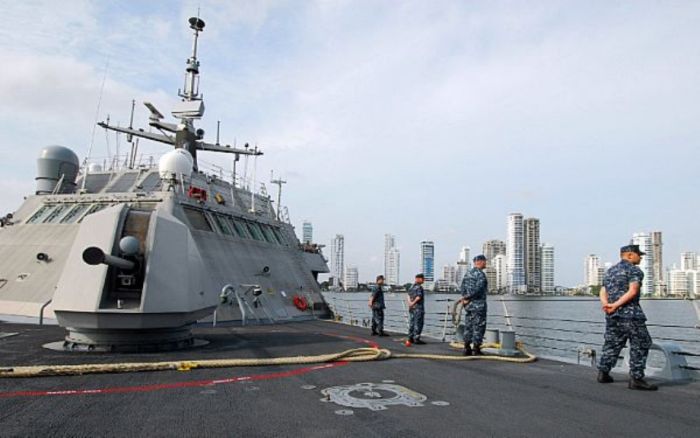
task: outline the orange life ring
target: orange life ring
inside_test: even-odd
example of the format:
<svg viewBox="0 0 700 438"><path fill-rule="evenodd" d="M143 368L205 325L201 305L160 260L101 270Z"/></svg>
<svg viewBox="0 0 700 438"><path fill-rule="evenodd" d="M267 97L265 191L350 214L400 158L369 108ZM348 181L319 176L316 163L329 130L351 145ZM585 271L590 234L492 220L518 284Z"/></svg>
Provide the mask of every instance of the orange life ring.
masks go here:
<svg viewBox="0 0 700 438"><path fill-rule="evenodd" d="M295 307L301 311L304 311L308 309L308 304L307 300L303 296L297 295L293 297L293 302L295 306Z"/></svg>

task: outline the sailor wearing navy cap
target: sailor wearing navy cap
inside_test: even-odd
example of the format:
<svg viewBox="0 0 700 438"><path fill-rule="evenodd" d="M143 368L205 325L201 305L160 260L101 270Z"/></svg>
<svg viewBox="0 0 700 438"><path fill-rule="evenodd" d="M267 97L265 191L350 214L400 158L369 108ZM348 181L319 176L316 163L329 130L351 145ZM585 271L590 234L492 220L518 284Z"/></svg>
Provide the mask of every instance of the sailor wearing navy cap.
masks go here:
<svg viewBox="0 0 700 438"><path fill-rule="evenodd" d="M460 290L462 295L462 302L466 309L464 335L464 355L482 355L481 350L481 346L486 328L487 306L486 299L488 287L486 276L483 271L486 266L486 257L482 255L477 255L473 260L475 266L466 273L462 281Z"/></svg>
<svg viewBox="0 0 700 438"><path fill-rule="evenodd" d="M609 269L605 276L599 296L603 310L606 314L606 328L604 338L603 352L598 367L599 372L597 380L601 383L609 383L614 382L609 373L616 363L620 353L629 338L630 352L629 370L630 378L628 386L630 389L645 390L654 390L658 389L656 385L647 383L644 379L644 372L648 354L652 341L646 326L646 317L640 305L640 292L645 274L638 266L645 253L641 251L638 245L627 245L620 248L621 261Z"/></svg>

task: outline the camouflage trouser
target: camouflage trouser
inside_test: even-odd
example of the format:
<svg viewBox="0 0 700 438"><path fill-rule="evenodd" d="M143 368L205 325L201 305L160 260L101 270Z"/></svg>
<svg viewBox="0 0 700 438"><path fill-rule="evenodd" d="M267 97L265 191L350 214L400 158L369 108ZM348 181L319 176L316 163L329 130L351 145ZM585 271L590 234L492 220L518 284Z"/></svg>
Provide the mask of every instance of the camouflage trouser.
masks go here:
<svg viewBox="0 0 700 438"><path fill-rule="evenodd" d="M409 327L408 338L414 340L420 338L422 331L424 323L424 308L415 308L410 311Z"/></svg>
<svg viewBox="0 0 700 438"><path fill-rule="evenodd" d="M486 328L486 321L487 313L486 308L474 308L467 306L466 310L464 332L464 343L472 343L475 345L481 345L483 340L484 335Z"/></svg>
<svg viewBox="0 0 700 438"><path fill-rule="evenodd" d="M373 333L382 333L384 329L384 309L372 309L372 318L371 329Z"/></svg>
<svg viewBox="0 0 700 438"><path fill-rule="evenodd" d="M638 379L643 378L648 354L650 348L652 344L652 340L648 332L645 322L642 320L611 318L606 318L606 326L602 356L599 363L598 368L600 371L609 372L615 365L619 357L621 351L624 347L628 339L630 344L630 368L629 372L631 377Z"/></svg>

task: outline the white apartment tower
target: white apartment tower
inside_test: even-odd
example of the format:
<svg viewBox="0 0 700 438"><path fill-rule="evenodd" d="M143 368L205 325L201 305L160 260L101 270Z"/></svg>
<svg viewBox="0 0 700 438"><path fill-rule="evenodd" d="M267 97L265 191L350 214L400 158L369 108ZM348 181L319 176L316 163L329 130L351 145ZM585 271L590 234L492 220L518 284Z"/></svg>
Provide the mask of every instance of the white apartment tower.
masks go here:
<svg viewBox="0 0 700 438"><path fill-rule="evenodd" d="M357 266L347 266L345 270L344 277L344 286L345 290L353 289L357 289L359 284L359 274Z"/></svg>
<svg viewBox="0 0 700 438"><path fill-rule="evenodd" d="M344 273L345 269L344 262L344 236L340 234L337 234L331 243L331 268L330 277L333 279L332 284L336 287L340 281L344 279Z"/></svg>
<svg viewBox="0 0 700 438"><path fill-rule="evenodd" d="M584 265L584 285L589 286L598 286L602 285L603 277L605 270L601 263L600 259L597 255L591 254L586 257Z"/></svg>
<svg viewBox="0 0 700 438"><path fill-rule="evenodd" d="M500 292L504 291L508 286L508 274L506 266L507 262L506 256L503 254L498 254L492 259L491 264L491 268L494 272L493 278L495 282L493 287L489 286L489 290L492 290Z"/></svg>
<svg viewBox="0 0 700 438"><path fill-rule="evenodd" d="M508 287L511 291L520 292L524 291L526 288L524 264L524 240L523 215L519 213L513 213L508 216L508 223L506 249L506 264L508 283Z"/></svg>
<svg viewBox="0 0 700 438"><path fill-rule="evenodd" d="M384 272L385 280L388 285L396 285L400 284L399 276L400 270L400 255L398 250L395 245L395 236L389 234L385 234L384 255Z"/></svg>
<svg viewBox="0 0 700 438"><path fill-rule="evenodd" d="M541 286L541 291L547 294L552 294L555 292L554 273L554 247L544 242L541 247L541 267L542 271Z"/></svg>
<svg viewBox="0 0 700 438"><path fill-rule="evenodd" d="M642 258L639 266L644 274L644 279L641 290L641 296L649 296L653 295L655 282L654 271L654 261L652 239L651 233L643 232L638 233L634 233L632 237L632 243L638 245L642 252L647 253Z"/></svg>
<svg viewBox="0 0 700 438"><path fill-rule="evenodd" d="M682 252L681 255L681 270L685 271L692 270L697 270L698 268L697 260L698 260L697 254L694 252Z"/></svg>
<svg viewBox="0 0 700 438"><path fill-rule="evenodd" d="M460 251L459 260L459 262L463 262L470 263L470 247L466 246L463 246Z"/></svg>

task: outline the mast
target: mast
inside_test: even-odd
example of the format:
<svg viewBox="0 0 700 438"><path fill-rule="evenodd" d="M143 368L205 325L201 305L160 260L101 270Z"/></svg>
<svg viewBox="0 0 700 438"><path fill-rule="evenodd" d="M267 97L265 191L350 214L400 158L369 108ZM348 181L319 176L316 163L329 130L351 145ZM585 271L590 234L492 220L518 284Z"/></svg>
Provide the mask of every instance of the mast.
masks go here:
<svg viewBox="0 0 700 438"><path fill-rule="evenodd" d="M195 128L194 121L203 118L205 108L202 96L199 92L199 71L200 63L197 57L199 33L203 31L206 23L198 17L191 17L188 21L193 33L192 53L186 62L185 76L183 89L178 90L178 95L181 99L171 111L172 118L179 119L179 123L168 123L163 121L164 116L151 102L143 102L150 112L149 126L156 128L159 132L147 132L142 129L136 129L132 127L133 115L133 106L132 110L132 119L128 128L111 125L109 120L96 124L104 129L127 134L128 142L133 137L142 138L170 145L176 148L185 148L193 158L193 170L197 172L197 150L236 154L236 158L242 155L247 156L252 155L256 157L264 153L256 148L252 150L235 148L228 144L224 145L219 143L218 133L219 129L217 124L217 143L209 143L203 140L205 134L204 130Z"/></svg>

